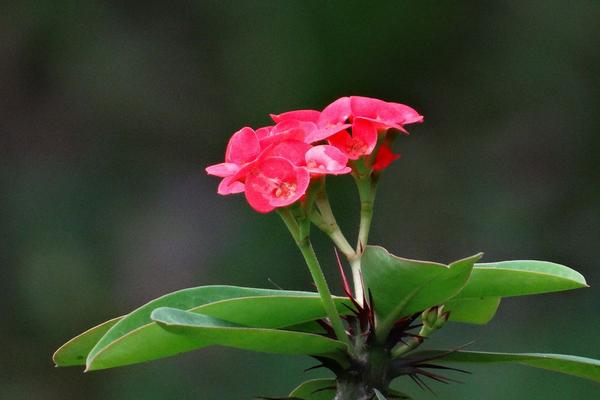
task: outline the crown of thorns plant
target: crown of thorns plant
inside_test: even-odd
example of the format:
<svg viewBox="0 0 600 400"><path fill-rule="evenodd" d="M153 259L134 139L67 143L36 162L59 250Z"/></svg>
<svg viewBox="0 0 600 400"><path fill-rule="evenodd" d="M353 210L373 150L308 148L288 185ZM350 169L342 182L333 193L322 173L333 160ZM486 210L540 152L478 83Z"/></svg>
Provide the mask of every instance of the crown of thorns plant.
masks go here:
<svg viewBox="0 0 600 400"><path fill-rule="evenodd" d="M447 363L512 362L600 381L600 361L582 357L541 353L503 353L465 350L465 343L451 349L420 350L430 336L451 323L485 324L493 318L503 297L537 294L587 287L584 277L573 269L552 262L523 260L480 263L482 252L448 264L403 258L391 254L382 247L370 245L369 240L376 190L383 173L400 156L392 150L399 135L408 135L405 125L423 122L423 117L408 105L360 96L339 98L321 110L299 110L270 115L273 124L255 129L246 126L233 134L227 146L224 162L206 167L208 174L222 178L217 190L220 195L243 194L251 207L261 213L278 212L303 256L317 291L313 292L221 286L200 286L164 295L123 316L104 322L75 337L56 351L53 358L57 366L84 366L87 372L149 361L215 345L261 352L311 356L320 363L310 369L324 368L332 372L330 377L306 381L284 397L260 397L264 399L331 400L409 399L408 395L398 390L410 379L422 389L432 390L428 382L456 382L448 374L468 372ZM326 188L327 179L345 179L350 175L358 190L358 232L355 244L351 244L337 222ZM343 261L336 257L344 295L333 296L311 242L311 230L313 226L329 237L350 268L351 280L347 279Z"/></svg>

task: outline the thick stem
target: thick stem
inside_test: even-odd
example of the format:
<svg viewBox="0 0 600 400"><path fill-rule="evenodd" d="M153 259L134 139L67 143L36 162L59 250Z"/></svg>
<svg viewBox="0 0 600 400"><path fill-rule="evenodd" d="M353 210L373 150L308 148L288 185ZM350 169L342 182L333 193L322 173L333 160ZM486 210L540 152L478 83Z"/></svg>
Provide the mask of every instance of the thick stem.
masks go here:
<svg viewBox="0 0 600 400"><path fill-rule="evenodd" d="M382 347L379 346L367 348L364 352L358 354L355 364L337 377L337 390L335 400L372 400L374 395L373 389L378 389L381 393L386 393L388 389L390 381L390 354Z"/></svg>
<svg viewBox="0 0 600 400"><path fill-rule="evenodd" d="M347 334L342 321L338 312L320 265L309 238L310 221L305 219L298 222L296 220L288 209L282 209L280 214L290 231L305 260L318 291L325 311L330 321L337 338L348 346L348 350L352 355L352 344ZM294 232L296 225L298 230Z"/></svg>

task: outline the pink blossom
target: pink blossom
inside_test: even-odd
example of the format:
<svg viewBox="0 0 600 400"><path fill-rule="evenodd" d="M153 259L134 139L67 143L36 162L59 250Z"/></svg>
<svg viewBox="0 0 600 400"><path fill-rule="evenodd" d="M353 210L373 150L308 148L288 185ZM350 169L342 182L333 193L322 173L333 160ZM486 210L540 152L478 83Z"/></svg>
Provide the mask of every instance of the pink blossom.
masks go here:
<svg viewBox="0 0 600 400"><path fill-rule="evenodd" d="M310 175L306 168L294 166L289 160L279 157L267 157L256 162L252 170L248 173L245 183L245 195L248 202L256 211L263 213L269 212L276 208L291 205L304 195L308 187L310 180Z"/></svg>
<svg viewBox="0 0 600 400"><path fill-rule="evenodd" d="M322 110L297 110L270 116L276 124L255 129L245 127L233 134L227 146L224 162L206 167L208 174L223 178L218 188L218 193L224 195L244 192L248 202L257 211L265 213L277 208L288 206L303 198L309 186L311 178L326 175L350 174L349 159L355 160L373 152L382 133L392 128L404 131L403 125L422 121L422 117L410 107L397 103L391 103L364 97L340 97ZM382 145L374 160L373 169L378 170L385 168L398 157L388 146Z"/></svg>

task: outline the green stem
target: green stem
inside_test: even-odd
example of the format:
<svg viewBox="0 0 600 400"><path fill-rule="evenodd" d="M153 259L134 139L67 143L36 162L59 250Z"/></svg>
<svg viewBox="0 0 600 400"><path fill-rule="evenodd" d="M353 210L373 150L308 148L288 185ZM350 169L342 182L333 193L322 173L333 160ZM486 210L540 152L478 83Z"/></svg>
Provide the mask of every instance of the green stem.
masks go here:
<svg viewBox="0 0 600 400"><path fill-rule="evenodd" d="M304 258L320 296L323 306L330 321L333 329L338 339L346 344L351 354L353 350L352 344L347 334L342 321L338 312L320 265L309 238L310 221L306 219L296 222L296 220L288 209L281 209L279 213L288 228L293 227L290 230ZM298 231L294 231L297 225Z"/></svg>
<svg viewBox="0 0 600 400"><path fill-rule="evenodd" d="M321 207L319 207L319 203L317 200L317 207L320 211L311 213L311 221L333 241L336 246L348 259L355 258L356 256L354 249L349 243L339 227L332 214L328 215L324 212L321 211Z"/></svg>
<svg viewBox="0 0 600 400"><path fill-rule="evenodd" d="M373 216L373 206L376 192L377 180L372 178L369 171L365 174L358 173L354 175L355 180L358 190L360 201L360 221L358 237L355 251L356 257L350 260L357 301L362 304L364 293L362 282L361 261L364 250L367 245Z"/></svg>
<svg viewBox="0 0 600 400"><path fill-rule="evenodd" d="M363 302L364 295L363 282L361 268L361 257L357 257L350 260L354 288L355 298L358 303L362 306Z"/></svg>
<svg viewBox="0 0 600 400"><path fill-rule="evenodd" d="M352 270L354 293L356 300L362 305L363 294L362 279L360 269L360 257L343 234L335 218L326 192L323 190L317 197L315 201L319 213L313 213L311 219L322 231L328 235L341 252L343 253L350 263Z"/></svg>
<svg viewBox="0 0 600 400"><path fill-rule="evenodd" d="M360 254L367 245L372 221L373 215L373 208L377 185L377 180L370 177L372 176L355 176L355 178L359 194L360 202L360 223L358 239L356 248L356 252Z"/></svg>
<svg viewBox="0 0 600 400"><path fill-rule="evenodd" d="M449 317L449 312L445 311L443 305L438 307L432 307L425 310L421 315L421 320L423 324L419 333L418 336L409 338L406 342L397 344L391 351L392 357L397 358L413 350L423 343L424 339L430 336L434 332L444 326Z"/></svg>
<svg viewBox="0 0 600 400"><path fill-rule="evenodd" d="M394 347L391 352L393 358L397 358L413 350L422 344L425 338L429 337L434 330L423 325L417 337L412 337L407 340L405 344L399 344Z"/></svg>

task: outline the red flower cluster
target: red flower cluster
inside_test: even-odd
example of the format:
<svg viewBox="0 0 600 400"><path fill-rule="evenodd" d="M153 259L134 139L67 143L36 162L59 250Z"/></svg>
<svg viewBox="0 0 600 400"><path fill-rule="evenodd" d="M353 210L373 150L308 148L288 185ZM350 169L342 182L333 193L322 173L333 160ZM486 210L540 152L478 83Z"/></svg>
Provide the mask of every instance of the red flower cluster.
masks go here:
<svg viewBox="0 0 600 400"><path fill-rule="evenodd" d="M311 178L328 174L337 175L351 172L348 161L373 154L378 142L378 136L391 128L405 132L404 125L423 121L423 117L413 109L405 105L365 97L354 96L339 98L321 111L311 110L298 110L270 116L276 124L255 130L246 127L234 133L227 146L225 162L207 167L207 174L223 177L217 192L223 195L244 192L249 204L257 211L265 213L294 203L304 195L309 185ZM387 146L381 145L372 166L375 170L385 168L398 157Z"/></svg>

